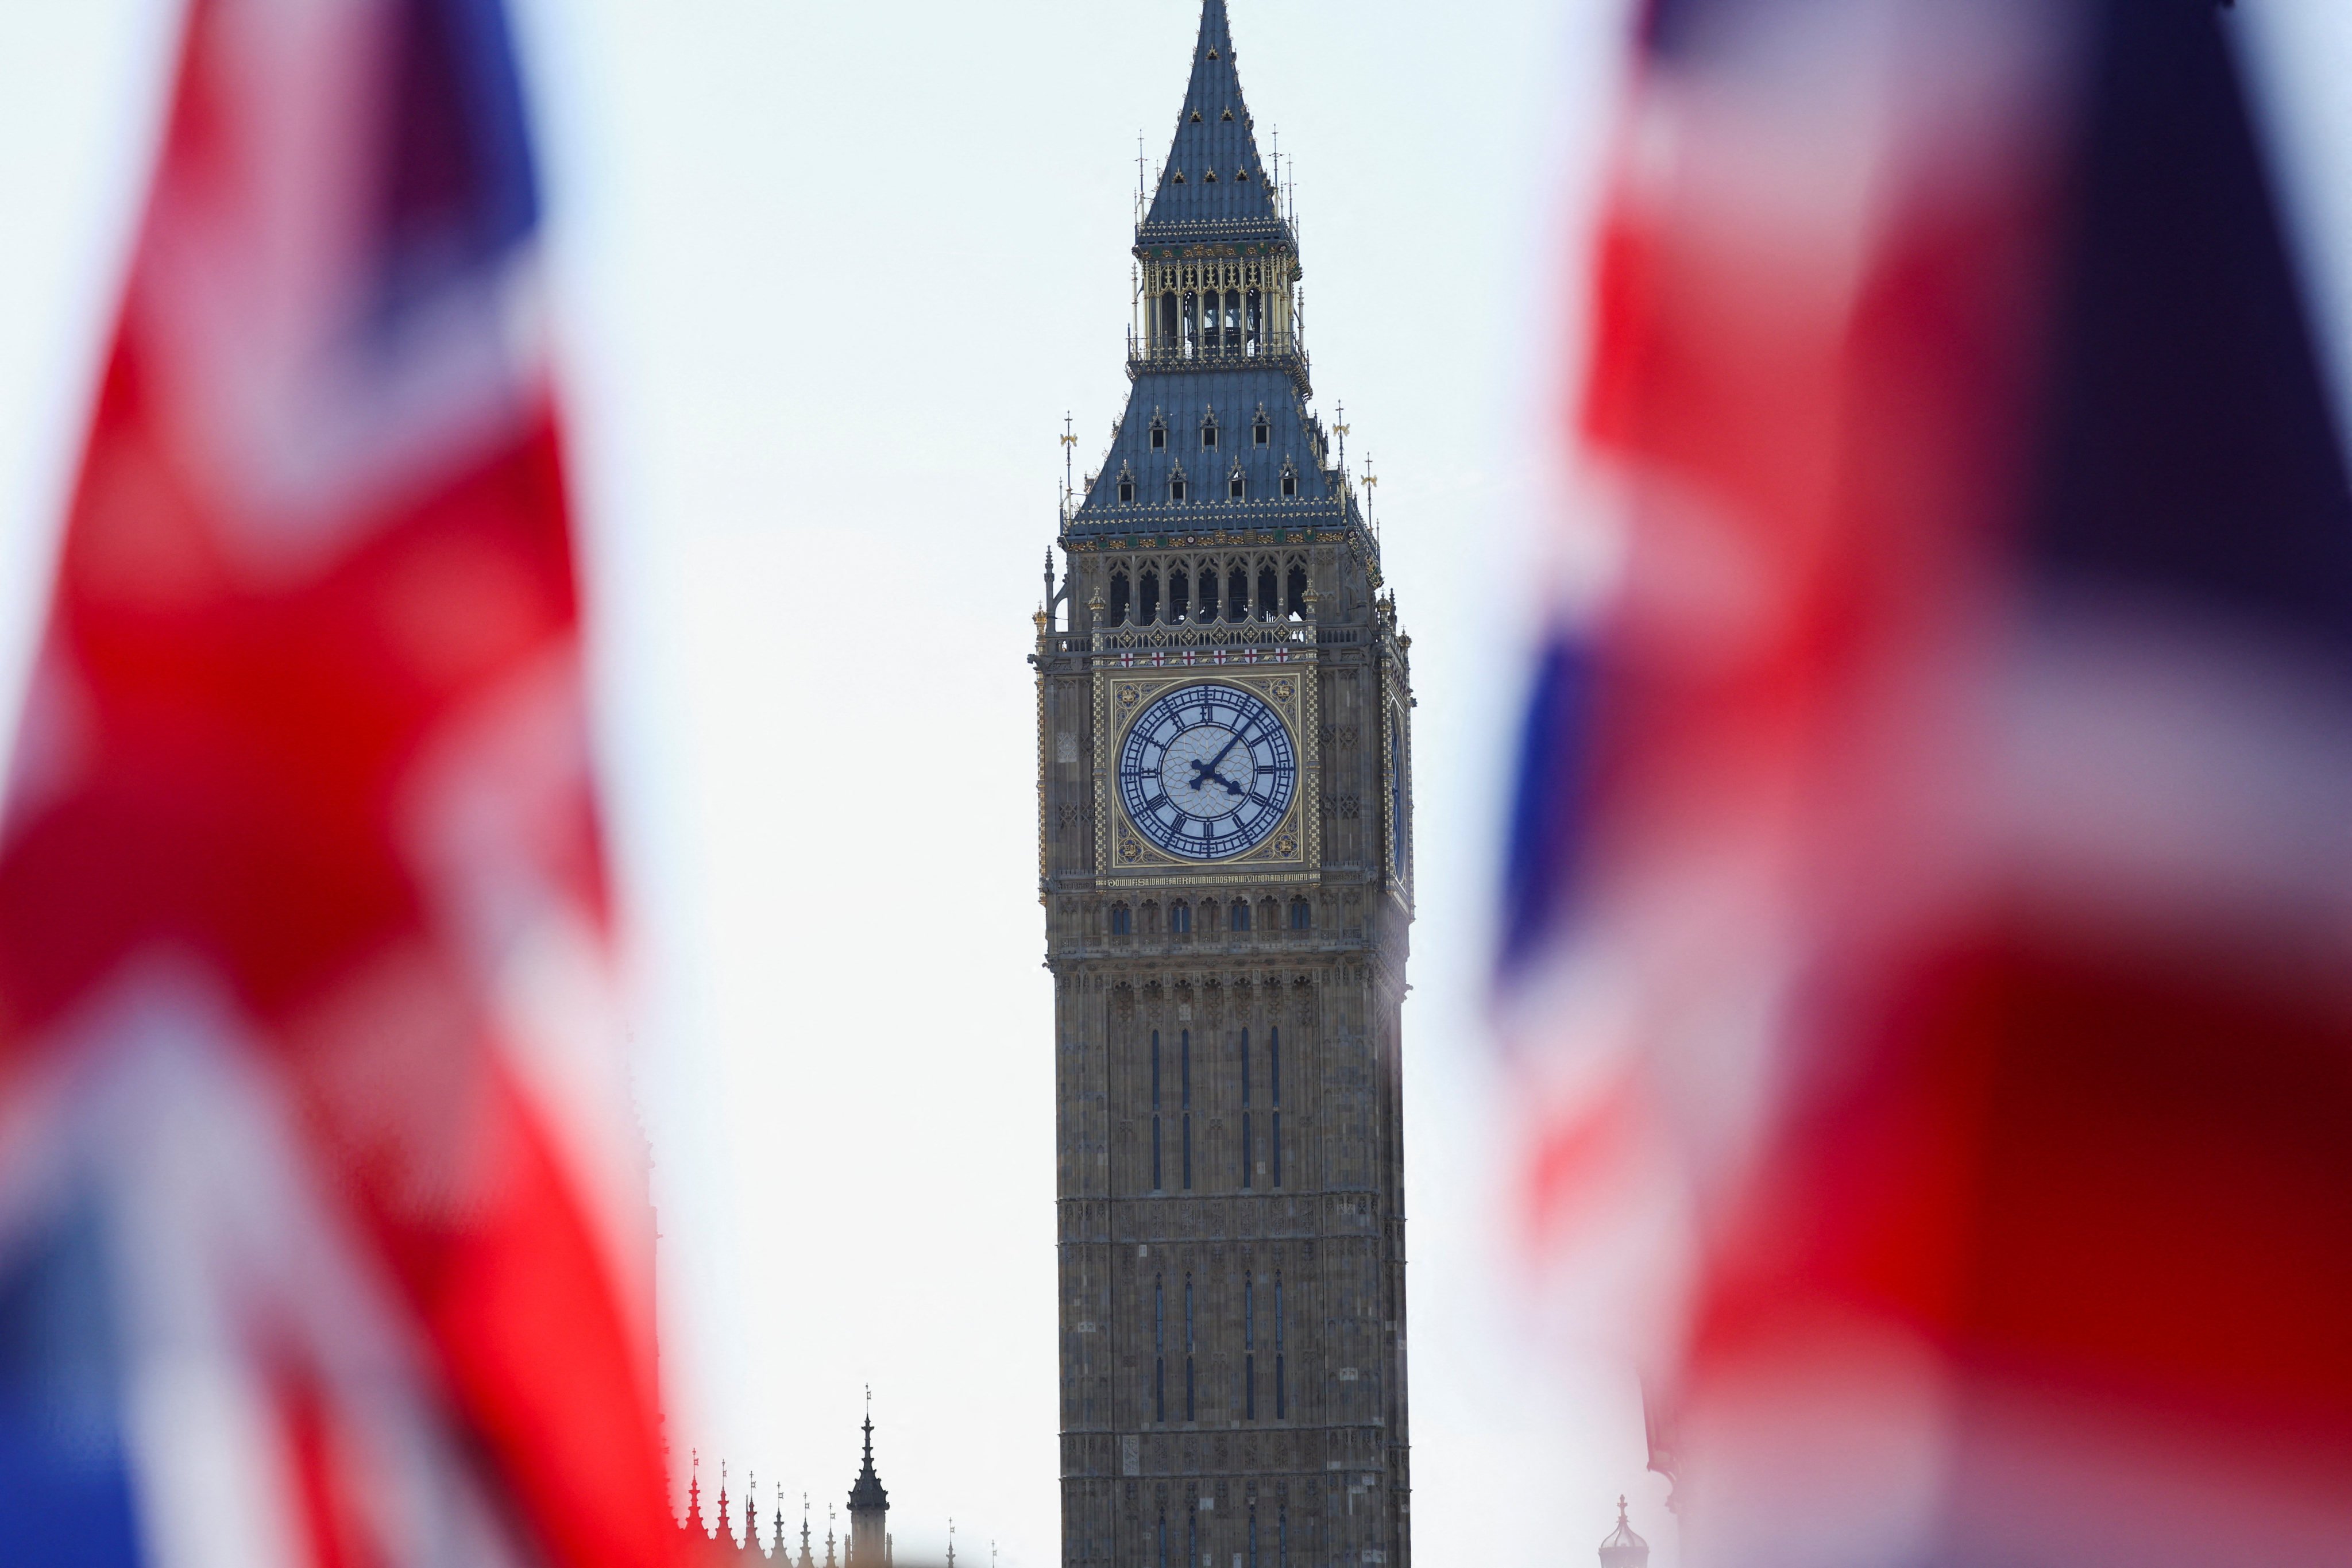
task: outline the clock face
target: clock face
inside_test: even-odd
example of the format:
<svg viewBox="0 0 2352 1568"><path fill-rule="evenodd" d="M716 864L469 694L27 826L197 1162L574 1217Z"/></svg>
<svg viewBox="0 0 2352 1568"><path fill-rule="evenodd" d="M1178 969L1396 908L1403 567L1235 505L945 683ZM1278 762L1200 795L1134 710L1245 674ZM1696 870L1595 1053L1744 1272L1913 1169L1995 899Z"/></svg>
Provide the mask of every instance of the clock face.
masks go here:
<svg viewBox="0 0 2352 1568"><path fill-rule="evenodd" d="M1208 860L1239 855L1260 845L1282 820L1292 800L1297 773L1291 736L1277 713L1259 697L1231 686L1202 684L1171 689L1145 709L1128 731L1119 757L1118 789L1127 815L1140 833L1161 850L1187 859Z"/></svg>

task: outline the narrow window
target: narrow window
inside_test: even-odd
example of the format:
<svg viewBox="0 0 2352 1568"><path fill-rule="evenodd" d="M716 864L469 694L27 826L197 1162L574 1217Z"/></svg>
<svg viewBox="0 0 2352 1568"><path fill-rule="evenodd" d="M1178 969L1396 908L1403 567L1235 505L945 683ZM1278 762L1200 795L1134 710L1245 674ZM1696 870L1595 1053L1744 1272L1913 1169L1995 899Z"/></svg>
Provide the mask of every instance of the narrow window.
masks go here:
<svg viewBox="0 0 2352 1568"><path fill-rule="evenodd" d="M1235 621L1245 619L1248 612L1248 595L1249 575L1245 566L1235 563L1228 571L1227 597L1229 617Z"/></svg>
<svg viewBox="0 0 2352 1568"><path fill-rule="evenodd" d="M1118 501L1123 504L1131 504L1135 498L1135 486L1131 479L1123 479L1118 483L1117 493Z"/></svg>
<svg viewBox="0 0 2352 1568"><path fill-rule="evenodd" d="M1196 293L1186 292L1182 300L1182 331L1186 353L1188 357L1197 349L1199 324L1199 301ZM1183 177L1180 173L1178 179L1181 184Z"/></svg>
<svg viewBox="0 0 2352 1568"><path fill-rule="evenodd" d="M1254 1280L1244 1279L1244 1418L1253 1422L1256 1419L1255 1393Z"/></svg>
<svg viewBox="0 0 2352 1568"><path fill-rule="evenodd" d="M1170 496L1171 502L1181 503L1187 500L1188 493L1187 482L1180 477L1171 480Z"/></svg>
<svg viewBox="0 0 2352 1568"><path fill-rule="evenodd" d="M1250 1042L1248 1029L1241 1030L1242 1113L1241 1123L1241 1187L1247 1189L1254 1186L1254 1153L1251 1103Z"/></svg>
<svg viewBox="0 0 2352 1568"><path fill-rule="evenodd" d="M1263 448L1270 445L1271 427L1268 420L1261 416L1253 426L1254 446Z"/></svg>
<svg viewBox="0 0 2352 1568"><path fill-rule="evenodd" d="M1122 903L1112 906L1109 916L1109 933L1116 936L1128 936L1131 931L1131 910Z"/></svg>
<svg viewBox="0 0 2352 1568"><path fill-rule="evenodd" d="M1282 1505L1277 1511L1277 1568L1287 1568L1286 1543L1286 1505ZM1163 1538L1163 1565L1164 1562L1164 1542Z"/></svg>
<svg viewBox="0 0 2352 1568"><path fill-rule="evenodd" d="M1240 290L1229 289L1224 294L1225 307L1224 313L1225 321L1224 342L1228 350L1239 350L1242 346L1243 301Z"/></svg>
<svg viewBox="0 0 2352 1568"><path fill-rule="evenodd" d="M1166 448L1167 441L1167 429L1156 420L1150 432L1150 447L1155 450L1162 450Z"/></svg>
<svg viewBox="0 0 2352 1568"><path fill-rule="evenodd" d="M1278 1420L1286 1419L1286 1393L1285 1376L1285 1328L1283 1313L1283 1290L1281 1276L1277 1270L1275 1281L1275 1417Z"/></svg>
<svg viewBox="0 0 2352 1568"><path fill-rule="evenodd" d="M1187 618L1190 604L1190 574L1182 566L1177 566L1171 569L1168 580L1169 623L1172 625L1180 624Z"/></svg>
<svg viewBox="0 0 2352 1568"><path fill-rule="evenodd" d="M1219 593L1220 574L1213 562L1201 572L1198 584L1200 617L1204 621L1216 620L1219 611Z"/></svg>
<svg viewBox="0 0 2352 1568"><path fill-rule="evenodd" d="M1142 574L1139 599L1138 624L1149 626L1158 619L1160 596L1160 580L1156 571L1148 569Z"/></svg>
<svg viewBox="0 0 2352 1568"><path fill-rule="evenodd" d="M1248 1514L1247 1555L1248 1568L1259 1568L1257 1519L1255 1507L1251 1507Z"/></svg>
<svg viewBox="0 0 2352 1568"><path fill-rule="evenodd" d="M1179 326L1179 307L1176 294L1172 290L1163 292L1160 296L1159 308L1160 346L1164 353L1171 349L1178 341ZM1164 443L1156 436L1153 445L1157 447Z"/></svg>
<svg viewBox="0 0 2352 1568"><path fill-rule="evenodd" d="M1184 1110L1181 1121L1181 1187L1189 1192L1192 1186L1192 1127L1191 1086L1189 1029L1180 1035L1180 1090Z"/></svg>
<svg viewBox="0 0 2352 1568"><path fill-rule="evenodd" d="M1298 492L1297 486L1297 479L1295 471L1286 469L1281 478L1281 495L1286 498L1296 498Z"/></svg>
<svg viewBox="0 0 2352 1568"><path fill-rule="evenodd" d="M1256 353L1263 341L1264 308L1262 296L1258 289L1251 289L1247 295L1247 343L1252 353ZM1257 443L1262 446L1266 442L1262 436Z"/></svg>
<svg viewBox="0 0 2352 1568"><path fill-rule="evenodd" d="M1287 614L1303 617L1307 608L1307 579L1306 568L1302 563L1295 563L1290 567L1287 576L1286 606Z"/></svg>
<svg viewBox="0 0 2352 1568"><path fill-rule="evenodd" d="M1114 626L1123 624L1127 619L1131 594L1130 583L1126 572L1118 572L1112 575L1108 607L1108 624Z"/></svg>
<svg viewBox="0 0 2352 1568"><path fill-rule="evenodd" d="M1158 1031L1153 1031L1151 1037L1150 1064L1151 1102L1151 1189L1156 1192L1163 1190L1161 1152L1160 1080L1160 1038Z"/></svg>
<svg viewBox="0 0 2352 1568"><path fill-rule="evenodd" d="M1281 1127L1281 1062L1279 1031L1277 1026L1270 1029L1268 1047L1270 1086L1270 1146L1272 1183L1276 1189L1284 1185Z"/></svg>
<svg viewBox="0 0 2352 1568"><path fill-rule="evenodd" d="M1198 1511L1196 1503L1188 1512L1186 1538L1187 1547L1186 1563L1188 1568L1193 1563L1201 1560L1198 1545ZM1208 1564L1203 1562L1203 1568L1209 1568Z"/></svg>
<svg viewBox="0 0 2352 1568"><path fill-rule="evenodd" d="M1269 561L1261 566L1258 575L1256 601L1261 607L1269 611L1278 601L1278 584L1274 566Z"/></svg>
<svg viewBox="0 0 2352 1568"><path fill-rule="evenodd" d="M1213 422L1203 424L1201 433L1201 446L1203 450L1215 450L1218 446L1218 428Z"/></svg>
<svg viewBox="0 0 2352 1568"><path fill-rule="evenodd" d="M1154 1312L1155 1363L1154 1404L1156 1423L1166 1424L1165 1387L1165 1353L1164 1334L1165 1325L1164 1279L1155 1276Z"/></svg>
<svg viewBox="0 0 2352 1568"><path fill-rule="evenodd" d="M1233 903L1229 916L1230 930L1235 932L1247 932L1252 929L1251 908L1247 900L1236 899Z"/></svg>
<svg viewBox="0 0 2352 1568"><path fill-rule="evenodd" d="M1185 1418L1188 1424L1196 1420L1194 1340L1194 1295L1192 1277L1188 1274L1185 1283Z"/></svg>
<svg viewBox="0 0 2352 1568"><path fill-rule="evenodd" d="M1168 1529L1164 1511L1158 1518L1158 1568L1169 1568L1168 1560Z"/></svg>
<svg viewBox="0 0 2352 1568"><path fill-rule="evenodd" d="M1171 934L1189 935L1192 929L1192 910L1189 904L1179 902L1170 906L1170 930Z"/></svg>
<svg viewBox="0 0 2352 1568"><path fill-rule="evenodd" d="M1244 475L1237 472L1229 479L1229 499L1238 500L1246 499L1246 480Z"/></svg>
<svg viewBox="0 0 2352 1568"><path fill-rule="evenodd" d="M1310 904L1303 897L1292 900L1290 906L1290 928L1295 931L1307 931L1311 929L1312 915Z"/></svg>

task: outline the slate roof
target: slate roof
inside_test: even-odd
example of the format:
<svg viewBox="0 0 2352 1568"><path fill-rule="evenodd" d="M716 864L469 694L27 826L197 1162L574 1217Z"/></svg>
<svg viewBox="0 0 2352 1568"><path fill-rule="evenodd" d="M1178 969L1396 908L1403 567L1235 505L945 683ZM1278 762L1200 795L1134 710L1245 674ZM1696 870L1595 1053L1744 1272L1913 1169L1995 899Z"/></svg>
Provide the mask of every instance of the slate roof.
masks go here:
<svg viewBox="0 0 2352 1568"><path fill-rule="evenodd" d="M1356 519L1353 501L1340 487L1324 431L1289 374L1277 368L1233 368L1148 371L1136 378L1127 413L1068 529L1076 535L1188 529L1276 527L1292 522L1329 526ZM1296 498L1283 498L1280 482L1286 464L1297 479ZM1203 448L1201 433L1213 416L1219 432L1216 448ZM1246 500L1230 499L1230 480L1236 469L1245 478ZM1263 410L1270 437L1265 447L1255 445L1254 426ZM1188 483L1187 500L1172 501L1170 483L1181 473ZM1166 447L1154 450L1150 438L1155 419L1166 431ZM1119 500L1121 480L1133 483L1133 500Z"/></svg>
<svg viewBox="0 0 2352 1568"><path fill-rule="evenodd" d="M1139 247L1209 242L1260 242L1295 247L1295 239L1281 215L1277 192L1261 160L1237 72L1225 0L1205 0L1187 91L1158 188L1136 239Z"/></svg>

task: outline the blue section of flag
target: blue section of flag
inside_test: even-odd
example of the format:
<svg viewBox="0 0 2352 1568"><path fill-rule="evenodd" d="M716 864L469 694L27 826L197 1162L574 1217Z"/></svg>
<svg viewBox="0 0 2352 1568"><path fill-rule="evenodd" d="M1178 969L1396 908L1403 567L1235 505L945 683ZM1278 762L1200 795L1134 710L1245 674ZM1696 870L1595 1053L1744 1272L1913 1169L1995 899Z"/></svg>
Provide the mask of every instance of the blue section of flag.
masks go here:
<svg viewBox="0 0 2352 1568"><path fill-rule="evenodd" d="M30 1245L18 1247L0 1282L0 1561L14 1565L72 1564L76 1568L135 1568L141 1560L121 1422L121 1394L102 1238L95 1217L84 1212L55 1226Z"/></svg>
<svg viewBox="0 0 2352 1568"><path fill-rule="evenodd" d="M512 37L502 0L396 0L394 109L382 205L382 309L388 319L452 279L495 264L534 231L540 219L540 193Z"/></svg>
<svg viewBox="0 0 2352 1568"><path fill-rule="evenodd" d="M2039 495L2029 535L2037 567L2065 581L2237 620L2266 633L2352 655L2352 491L2305 300L2247 98L2221 23L2209 6L2186 0L2105 0L2098 64L2090 79L2063 267Z"/></svg>
<svg viewBox="0 0 2352 1568"><path fill-rule="evenodd" d="M1595 681L1593 651L1584 642L1556 633L1546 645L1538 667L1521 737L1505 877L1502 966L1507 973L1539 949L1559 913L1576 868L1580 840Z"/></svg>

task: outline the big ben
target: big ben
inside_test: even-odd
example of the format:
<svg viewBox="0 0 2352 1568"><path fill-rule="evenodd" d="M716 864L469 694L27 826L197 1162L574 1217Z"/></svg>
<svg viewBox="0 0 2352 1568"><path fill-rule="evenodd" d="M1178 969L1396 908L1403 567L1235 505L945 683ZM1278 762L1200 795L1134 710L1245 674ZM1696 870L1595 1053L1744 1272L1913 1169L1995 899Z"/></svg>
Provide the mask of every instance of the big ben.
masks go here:
<svg viewBox="0 0 2352 1568"><path fill-rule="evenodd" d="M1287 1568L1410 1562L1401 1090L1402 1016L1412 893L1409 651L1355 488L1316 413L1298 314L1300 249L1244 99L1224 0L1206 0L1172 144L1135 233L1129 399L1101 464L1065 507L1037 637L1042 900L1055 998L1061 1462L1066 1564Z"/></svg>

